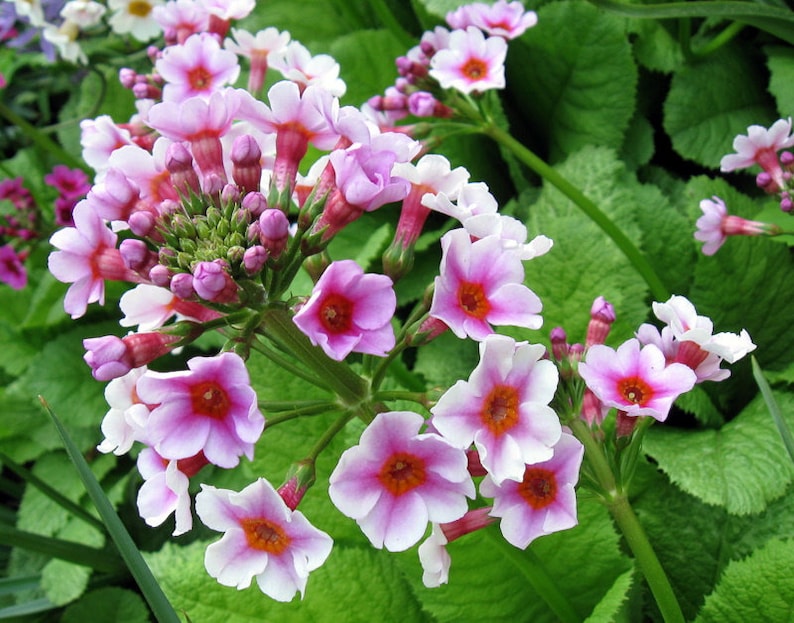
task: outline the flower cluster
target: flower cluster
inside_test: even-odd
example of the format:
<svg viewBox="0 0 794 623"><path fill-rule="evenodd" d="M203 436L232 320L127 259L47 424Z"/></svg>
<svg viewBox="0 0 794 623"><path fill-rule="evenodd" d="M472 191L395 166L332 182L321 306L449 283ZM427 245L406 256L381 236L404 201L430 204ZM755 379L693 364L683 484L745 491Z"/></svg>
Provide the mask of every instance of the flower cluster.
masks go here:
<svg viewBox="0 0 794 623"><path fill-rule="evenodd" d="M732 143L736 153L723 156L720 165L721 171L728 172L758 166L763 170L756 176L756 185L766 193L780 197L780 209L789 214L794 206L791 196L791 180L794 167L794 153L786 150L794 145L791 118L777 120L770 128L754 125L747 128L747 135L738 135ZM756 236L761 235L774 236L785 233L779 225L746 219L730 214L723 200L717 196L700 201L700 208L703 214L697 221L695 239L704 243L702 250L705 255L714 255L724 243L727 237L733 235Z"/></svg>

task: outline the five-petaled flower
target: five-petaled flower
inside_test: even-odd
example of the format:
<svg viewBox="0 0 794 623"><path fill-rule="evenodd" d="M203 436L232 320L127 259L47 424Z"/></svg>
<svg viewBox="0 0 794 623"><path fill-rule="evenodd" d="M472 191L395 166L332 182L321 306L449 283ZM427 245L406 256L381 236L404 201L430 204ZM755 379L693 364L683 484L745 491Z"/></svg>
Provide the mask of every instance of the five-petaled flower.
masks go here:
<svg viewBox="0 0 794 623"><path fill-rule="evenodd" d="M309 573L323 564L331 552L333 541L329 535L313 526L300 511L292 511L269 482L260 478L239 492L204 485L196 497L196 513L207 527L225 534L220 540L208 546L205 555L205 565L208 573L223 585L243 589L249 587L254 577L263 593L279 601L291 601L297 591L303 596Z"/></svg>
<svg viewBox="0 0 794 623"><path fill-rule="evenodd" d="M330 478L329 495L336 507L344 514L354 519L374 546L392 551L403 551L418 542L425 532L428 522L447 523L462 517L467 511L467 497L474 498L475 488L467 467L466 453L434 433L418 433L425 420L420 414L409 412L386 412L379 414L362 434L360 444L345 451Z"/></svg>

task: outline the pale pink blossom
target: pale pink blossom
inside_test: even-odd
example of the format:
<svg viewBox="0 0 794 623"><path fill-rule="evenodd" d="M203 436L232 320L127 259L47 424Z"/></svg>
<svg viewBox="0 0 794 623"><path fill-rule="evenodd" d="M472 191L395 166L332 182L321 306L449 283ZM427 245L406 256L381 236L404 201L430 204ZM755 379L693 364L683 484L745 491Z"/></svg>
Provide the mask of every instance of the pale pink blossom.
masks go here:
<svg viewBox="0 0 794 623"><path fill-rule="evenodd" d="M108 166L107 161L113 151L125 145L132 144L131 134L128 130L116 124L110 116L102 115L94 119L86 119L80 122L81 136L80 141L82 148L82 157L95 171L99 172Z"/></svg>
<svg viewBox="0 0 794 623"><path fill-rule="evenodd" d="M220 540L208 546L205 555L205 565L208 573L223 585L243 589L249 587L254 577L263 593L279 601L291 601L296 592L304 594L309 573L322 565L331 552L333 541L329 535L311 525L301 512L290 510L271 484L260 478L239 492L204 485L196 497L196 512L203 523L212 530L226 533Z"/></svg>
<svg viewBox="0 0 794 623"><path fill-rule="evenodd" d="M462 6L446 14L446 22L452 29L464 29L472 25L491 35L500 36L508 40L516 38L523 34L527 29L537 24L537 14L533 11L525 11L524 7L520 1L508 2L504 0L498 0L493 5L477 2Z"/></svg>
<svg viewBox="0 0 794 623"><path fill-rule="evenodd" d="M259 439L265 424L264 418L258 408L256 395L250 384L248 372L242 359L231 351L212 357L194 357L187 362L189 370L163 373L149 371L137 382L137 392L142 401L155 406L151 412L147 427L153 447L164 458L177 460L191 457L202 451L209 462L224 468L236 467L241 455L253 458L254 443Z"/></svg>
<svg viewBox="0 0 794 623"><path fill-rule="evenodd" d="M156 69L166 82L163 91L163 101L182 102L189 98L198 96L207 98L216 91L235 82L239 74L240 69L237 57L233 52L222 49L215 37L206 33L198 33L190 36L184 43L167 47L155 64Z"/></svg>
<svg viewBox="0 0 794 623"><path fill-rule="evenodd" d="M739 135L734 139L733 146L736 153L727 155L721 159L720 168L722 172L728 172L757 165L770 175L780 190L785 184L783 173L778 156L779 151L794 146L794 137L791 133L792 129L792 119L779 119L768 129L758 125L752 125L747 128L747 135Z"/></svg>
<svg viewBox="0 0 794 623"><path fill-rule="evenodd" d="M629 339L616 350L604 345L594 345L587 351L585 361L579 364L578 370L588 387L605 406L614 407L628 416L650 416L659 421L665 420L674 401L682 394L692 389L697 379L695 373L688 367L680 363L667 364L664 353L652 343L641 348L638 339Z"/></svg>
<svg viewBox="0 0 794 623"><path fill-rule="evenodd" d="M330 477L329 496L336 507L344 514L354 519L373 545L391 551L402 551L417 543L425 532L428 521L445 524L461 517L467 512L467 497L474 497L474 484L468 472L466 453L434 433L418 433L425 420L421 415L409 412L387 412L378 414L362 435L359 444L345 451Z"/></svg>
<svg viewBox="0 0 794 623"><path fill-rule="evenodd" d="M107 336L83 339L83 344L86 351L84 358L85 362L91 367L94 378L101 381L107 381L125 375L133 369L146 365L173 350L181 338L177 336L156 332L134 333L122 338L115 336Z"/></svg>
<svg viewBox="0 0 794 623"><path fill-rule="evenodd" d="M468 232L459 228L442 236L441 243L443 251L439 275L436 279L430 315L443 321L460 338L468 337L480 341L494 332L491 325L509 325L538 329L542 324L541 312L542 304L537 295L524 285L524 269L519 256L509 250L505 250L499 238L491 236L472 242Z"/></svg>
<svg viewBox="0 0 794 623"><path fill-rule="evenodd" d="M490 476L486 476L480 486L480 493L484 496L494 498L494 503L490 515L501 518L500 529L506 540L517 548L526 549L532 541L539 537L576 526L578 522L575 489L584 453L583 444L570 434L564 432L554 448L554 456L546 461L526 466L522 479L518 481L508 479L497 485Z"/></svg>
<svg viewBox="0 0 794 623"><path fill-rule="evenodd" d="M221 317L220 313L205 307L197 303L180 299L168 289L149 284L139 284L135 288L124 293L120 299L119 306L124 316L118 323L124 327L135 327L142 332L152 331L162 326L176 314L180 318L185 318L200 321L206 321Z"/></svg>
<svg viewBox="0 0 794 623"><path fill-rule="evenodd" d="M312 55L308 49L297 41L290 41L285 47L270 56L269 61L271 66L282 74L284 78L297 84L302 90L311 85L321 88L336 97L342 97L346 91L346 85L343 80L339 78L340 66L331 55L324 54Z"/></svg>
<svg viewBox="0 0 794 623"><path fill-rule="evenodd" d="M131 370L126 374L110 381L105 389L104 396L110 408L102 420L101 427L104 439L97 447L98 451L105 453L111 452L117 455L122 455L128 453L135 441L147 443L146 427L150 410L148 406L140 401L137 394L136 385L137 381L146 372L146 367L142 367Z"/></svg>
<svg viewBox="0 0 794 623"><path fill-rule="evenodd" d="M207 31L209 24L209 12L201 3L190 0L171 0L162 5L154 7L152 11L152 17L160 26L166 34L166 40L170 42L184 43L190 35Z"/></svg>
<svg viewBox="0 0 794 623"><path fill-rule="evenodd" d="M272 26L253 34L245 30L231 28L232 38L225 40L224 47L239 56L248 58L250 62L248 85L248 91L255 94L262 88L268 69L271 55L282 54L290 40L290 32L281 32Z"/></svg>
<svg viewBox="0 0 794 623"><path fill-rule="evenodd" d="M104 283L106 279L139 282L138 276L126 267L119 252L115 247L117 237L105 224L87 202L83 200L76 205L73 214L75 227L67 227L55 232L50 239L50 243L59 250L51 253L48 259L49 270L59 281L72 284L65 295L64 308L74 319L84 315L89 303L97 302L104 304Z"/></svg>
<svg viewBox="0 0 794 623"><path fill-rule="evenodd" d="M343 360L351 351L384 356L395 346L395 337L391 323L396 307L396 297L391 279L384 275L364 273L360 266L353 260L342 260L331 263L315 285L310 298L293 317L294 322L309 338L312 343L321 347L328 356L336 360Z"/></svg>
<svg viewBox="0 0 794 623"><path fill-rule="evenodd" d="M192 530L191 498L188 491L189 477L180 470L177 461L164 459L151 448L144 448L138 456L137 463L138 470L144 479L137 496L137 506L140 515L148 525L153 527L161 525L173 514L175 518L175 526L172 536L178 536Z"/></svg>
<svg viewBox="0 0 794 623"><path fill-rule="evenodd" d="M542 359L545 354L545 346L517 342L510 337L493 334L480 343L480 361L467 381L460 380L442 395L437 404L431 409L433 426L446 439L465 450L474 442L482 465L497 484L507 478L521 480L525 464L541 462L550 458L562 431L558 416L549 405L557 388L558 374L555 365L548 359Z"/></svg>
<svg viewBox="0 0 794 623"><path fill-rule="evenodd" d="M695 372L698 384L705 381L722 381L730 376L730 370L720 368L722 358L714 353L710 353L704 350L694 342L690 341L683 342L675 339L672 329L667 325L660 330L655 326L644 322L638 329L635 334L642 345L651 344L656 346L664 353L667 364L675 362L685 364Z"/></svg>
<svg viewBox="0 0 794 623"><path fill-rule="evenodd" d="M84 30L96 25L100 22L107 9L103 4L89 0L68 0L60 12L60 16L67 22L74 24L79 30Z"/></svg>
<svg viewBox="0 0 794 623"><path fill-rule="evenodd" d="M109 158L107 173L101 177L101 187L112 196L111 201L114 208L119 201L118 193L133 204L126 203L125 208L119 211L121 217L125 212L129 218L129 209L136 210L141 209L141 205L134 205L136 190L143 204L156 209L165 201L179 201L180 197L173 185L170 173L165 165L166 155L171 142L168 138L159 137L150 152L136 145L126 145L114 151ZM128 188L118 188L124 185L118 177L108 178L112 170L123 172ZM97 210L102 209L102 214L110 214L112 208L97 206Z"/></svg>
<svg viewBox="0 0 794 623"><path fill-rule="evenodd" d="M703 199L699 204L703 214L696 222L697 230L694 235L695 239L705 243L702 248L702 252L706 255L714 255L724 243L728 235L736 235L754 236L759 235L774 235L779 232L779 226L772 224L749 220L736 216L728 214L725 204L719 197L715 196L710 199Z"/></svg>
<svg viewBox="0 0 794 623"><path fill-rule="evenodd" d="M466 94L493 89L501 89L505 87L504 65L507 49L505 40L498 36L486 38L478 28L471 26L464 30L452 31L447 48L437 51L430 61L429 75L439 82L440 86L445 89L455 89Z"/></svg>

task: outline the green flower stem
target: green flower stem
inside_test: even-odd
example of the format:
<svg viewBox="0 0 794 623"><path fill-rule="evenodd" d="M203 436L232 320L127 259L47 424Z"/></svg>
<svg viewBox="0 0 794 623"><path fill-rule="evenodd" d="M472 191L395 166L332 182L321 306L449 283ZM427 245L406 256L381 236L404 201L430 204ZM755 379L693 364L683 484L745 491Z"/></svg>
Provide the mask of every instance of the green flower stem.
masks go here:
<svg viewBox="0 0 794 623"><path fill-rule="evenodd" d="M602 447L592 435L586 424L580 419L574 419L567 423L574 434L585 446L585 460L592 469L601 490L598 497L606 506L630 548L648 584L666 623L684 623L684 618L681 609L668 578L624 492L618 488L615 477Z"/></svg>
<svg viewBox="0 0 794 623"><path fill-rule="evenodd" d="M752 368L753 376L760 390L769 411L777 427L782 440L791 460L794 462L794 437L784 417L760 366L756 360L755 356L751 356Z"/></svg>
<svg viewBox="0 0 794 623"><path fill-rule="evenodd" d="M607 507L629 546L642 571L654 597L665 622L670 623L684 623L684 617L677 599L667 576L626 496L622 494L615 497Z"/></svg>
<svg viewBox="0 0 794 623"><path fill-rule="evenodd" d="M262 317L262 326L265 333L273 336L280 342L302 363L339 397L343 404L348 407L355 407L370 399L369 384L359 376L345 363L330 359L320 348L313 346L309 340L293 322L291 314L285 307L273 306L264 311Z"/></svg>
<svg viewBox="0 0 794 623"><path fill-rule="evenodd" d="M10 123L19 127L26 136L43 151L50 153L62 163L72 168L88 171L85 164L65 150L58 144L31 124L17 114L11 109L0 101L0 115L10 122Z"/></svg>
<svg viewBox="0 0 794 623"><path fill-rule="evenodd" d="M523 163L553 185L572 201L594 222L608 235L629 260L640 275L647 283L654 298L660 301L668 300L670 294L647 259L634 244L612 220L598 208L596 204L554 169L504 130L493 123L487 123L480 128L482 133L491 138L511 152Z"/></svg>
<svg viewBox="0 0 794 623"><path fill-rule="evenodd" d="M581 623L584 619L573 607L567 598L561 591L557 583L551 578L541 560L530 550L520 551L506 541L500 535L496 536L490 529L485 532L490 538L492 544L500 549L502 556L513 564L537 593L547 604L559 621L566 623Z"/></svg>
<svg viewBox="0 0 794 623"><path fill-rule="evenodd" d="M694 55L702 58L715 52L728 43L740 33L745 28L745 24L738 22L732 22L721 32L701 47L693 51Z"/></svg>
<svg viewBox="0 0 794 623"><path fill-rule="evenodd" d="M317 441L305 460L314 463L320 454L328 445L335 436L355 417L359 415L358 410L351 410L338 418L325 432Z"/></svg>
<svg viewBox="0 0 794 623"><path fill-rule="evenodd" d="M251 348L262 354L285 370L319 388L331 392L331 388L326 385L322 380L295 364L296 363L257 340L254 340L251 344Z"/></svg>
<svg viewBox="0 0 794 623"><path fill-rule="evenodd" d="M319 405L280 412L274 415L266 417L266 424L269 429L276 425L299 417L319 415L339 411L339 405L334 403L327 402L323 405Z"/></svg>
<svg viewBox="0 0 794 623"><path fill-rule="evenodd" d="M392 390L390 391L379 391L375 393L374 400L379 401L401 400L414 402L428 408L428 395L424 392L415 392L399 390Z"/></svg>
<svg viewBox="0 0 794 623"><path fill-rule="evenodd" d="M326 400L285 400L283 401L259 401L258 405L261 410L273 413L278 412L283 412L323 407L328 408L333 408L337 409L340 405Z"/></svg>

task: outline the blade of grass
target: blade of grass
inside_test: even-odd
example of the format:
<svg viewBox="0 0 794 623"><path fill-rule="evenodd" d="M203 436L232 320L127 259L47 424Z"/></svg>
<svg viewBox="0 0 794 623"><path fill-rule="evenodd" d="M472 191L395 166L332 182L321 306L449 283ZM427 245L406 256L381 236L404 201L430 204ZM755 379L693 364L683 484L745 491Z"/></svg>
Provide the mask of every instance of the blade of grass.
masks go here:
<svg viewBox="0 0 794 623"><path fill-rule="evenodd" d="M95 548L78 543L37 534L20 530L10 526L0 524L0 544L30 550L105 572L118 572L122 562L117 557L110 555L107 549Z"/></svg>
<svg viewBox="0 0 794 623"><path fill-rule="evenodd" d="M794 463L794 438L782 414L776 400L759 364L754 356L751 356L752 368L754 378L767 405L769 411L777 427L790 458Z"/></svg>
<svg viewBox="0 0 794 623"><path fill-rule="evenodd" d="M106 531L106 527L99 519L88 513L85 509L66 497L22 466L16 463L5 454L0 451L0 462L20 477L38 489L45 495L75 516L104 532Z"/></svg>
<svg viewBox="0 0 794 623"><path fill-rule="evenodd" d="M115 510L96 479L93 473L61 422L46 401L40 395L39 400L55 425L67 451L102 519L106 525L109 534L152 610L159 623L180 623L180 619L170 604Z"/></svg>
<svg viewBox="0 0 794 623"><path fill-rule="evenodd" d="M0 609L0 620L15 619L19 617L40 613L60 608L45 598L41 598L29 602L17 604Z"/></svg>
<svg viewBox="0 0 794 623"><path fill-rule="evenodd" d="M34 576L18 576L0 579L0 596L11 594L22 591L38 589L41 578L38 574Z"/></svg>

